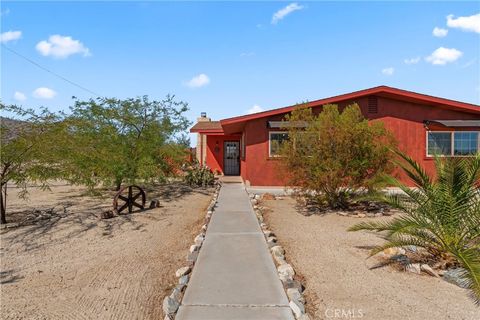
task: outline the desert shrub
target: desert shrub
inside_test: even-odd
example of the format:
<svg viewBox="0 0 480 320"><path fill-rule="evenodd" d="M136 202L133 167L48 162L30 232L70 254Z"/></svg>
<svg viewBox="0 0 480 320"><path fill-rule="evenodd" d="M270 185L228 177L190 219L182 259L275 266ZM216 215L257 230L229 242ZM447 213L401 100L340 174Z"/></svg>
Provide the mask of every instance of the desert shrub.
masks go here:
<svg viewBox="0 0 480 320"><path fill-rule="evenodd" d="M201 166L201 165L197 163L187 170L185 177L185 182L191 186L197 186L206 187L214 184L215 178L214 174L211 169L205 166Z"/></svg>
<svg viewBox="0 0 480 320"><path fill-rule="evenodd" d="M478 187L480 182L480 152L474 158L436 158L436 178L432 179L414 160L403 154L399 154L403 161L399 165L415 184L416 188L412 189L401 183L393 177L388 177L388 182L402 190L404 194L378 194L377 198L392 206L401 210L405 213L389 221L367 222L360 223L352 227L349 231L368 230L384 233L386 243L373 249L370 253L373 255L387 248L414 246L423 248L435 258L441 261L446 261L450 265L462 266L463 286L469 288L476 303L480 305L480 191Z"/></svg>
<svg viewBox="0 0 480 320"><path fill-rule="evenodd" d="M287 185L294 186L299 196L318 205L326 205L332 209L348 207L352 193L360 189L373 189L379 180L379 176L392 169L389 159L391 155L390 149L394 147L394 141L392 135L386 130L381 122L369 122L362 114L358 105L354 104L346 107L341 113L337 105L325 105L322 112L317 115L313 113L311 108L299 107L285 118L291 125L287 127L289 139L284 142L281 147L281 165L285 167L283 172L288 172L286 179Z"/></svg>

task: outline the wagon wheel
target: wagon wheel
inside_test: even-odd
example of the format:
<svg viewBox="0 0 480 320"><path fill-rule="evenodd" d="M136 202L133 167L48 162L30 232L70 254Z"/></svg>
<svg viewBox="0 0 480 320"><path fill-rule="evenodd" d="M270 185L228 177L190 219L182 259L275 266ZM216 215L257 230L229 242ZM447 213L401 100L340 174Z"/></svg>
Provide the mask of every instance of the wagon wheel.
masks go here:
<svg viewBox="0 0 480 320"><path fill-rule="evenodd" d="M128 208L128 213L132 213L134 207L144 210L145 207L146 197L144 190L140 187L136 185L131 185L123 187L118 191L114 197L113 202L113 209L119 214L124 210Z"/></svg>

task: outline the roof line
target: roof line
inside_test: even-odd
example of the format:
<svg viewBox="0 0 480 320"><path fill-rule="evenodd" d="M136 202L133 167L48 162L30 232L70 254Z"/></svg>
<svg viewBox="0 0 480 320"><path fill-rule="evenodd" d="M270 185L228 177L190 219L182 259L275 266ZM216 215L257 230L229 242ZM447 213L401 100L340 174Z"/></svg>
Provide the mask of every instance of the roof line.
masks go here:
<svg viewBox="0 0 480 320"><path fill-rule="evenodd" d="M385 93L423 101L427 103L436 104L443 104L458 109L462 109L463 111L479 113L480 115L480 106L478 105L458 101L419 93L382 85L380 86L370 88L356 91L350 93L342 94L305 103L305 107L312 107L339 101L347 100L373 94ZM299 105L299 104L284 107L252 114L233 117L220 120L221 126L225 125L274 115L289 112Z"/></svg>

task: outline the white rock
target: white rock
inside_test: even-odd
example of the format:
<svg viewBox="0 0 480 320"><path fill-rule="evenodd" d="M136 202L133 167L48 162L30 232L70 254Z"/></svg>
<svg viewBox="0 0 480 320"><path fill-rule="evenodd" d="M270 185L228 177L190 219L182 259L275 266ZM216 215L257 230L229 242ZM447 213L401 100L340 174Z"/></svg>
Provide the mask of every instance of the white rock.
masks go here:
<svg viewBox="0 0 480 320"><path fill-rule="evenodd" d="M165 314L172 314L176 312L179 306L179 302L177 300L173 299L169 296L163 300L163 310Z"/></svg>
<svg viewBox="0 0 480 320"><path fill-rule="evenodd" d="M285 254L285 250L280 246L276 245L278 246L275 246L270 249L273 255L283 255Z"/></svg>
<svg viewBox="0 0 480 320"><path fill-rule="evenodd" d="M258 200L262 197L258 194L255 194L255 197L253 197L257 200Z"/></svg>
<svg viewBox="0 0 480 320"><path fill-rule="evenodd" d="M298 301L292 301L294 300L290 301L289 305L293 312L296 318L297 319L299 319L304 313L305 315L305 309L303 304Z"/></svg>
<svg viewBox="0 0 480 320"><path fill-rule="evenodd" d="M277 243L275 242L277 242L277 238L274 236L270 236L268 237L267 238L267 242L270 241Z"/></svg>
<svg viewBox="0 0 480 320"><path fill-rule="evenodd" d="M174 288L170 296L170 298L174 299L176 301L180 301L181 299L181 294L182 294L181 290L180 290L176 288Z"/></svg>
<svg viewBox="0 0 480 320"><path fill-rule="evenodd" d="M411 263L407 265L405 270L412 273L419 274L421 273L421 268L419 263Z"/></svg>
<svg viewBox="0 0 480 320"><path fill-rule="evenodd" d="M194 240L195 244L195 245L200 246L201 246L204 240L204 236L200 234L201 235L197 235Z"/></svg>
<svg viewBox="0 0 480 320"><path fill-rule="evenodd" d="M273 257L275 261L278 265L286 264L287 263L284 256L282 255L273 255Z"/></svg>
<svg viewBox="0 0 480 320"><path fill-rule="evenodd" d="M426 264L422 264L421 267L420 265L421 271L423 271L428 274L435 277L439 277L439 276L430 266Z"/></svg>
<svg viewBox="0 0 480 320"><path fill-rule="evenodd" d="M180 277L179 282L180 285L187 285L189 278L189 276L187 275L183 275L185 276Z"/></svg>
<svg viewBox="0 0 480 320"><path fill-rule="evenodd" d="M263 232L267 238L268 237L273 236L274 234L272 231L268 230L264 230Z"/></svg>
<svg viewBox="0 0 480 320"><path fill-rule="evenodd" d="M267 245L269 248L273 247L277 245L276 242L269 240L268 242L267 240Z"/></svg>
<svg viewBox="0 0 480 320"><path fill-rule="evenodd" d="M297 288L288 288L287 291L287 295L290 301L291 300L296 300L302 302L300 303L305 303L305 300L303 296Z"/></svg>
<svg viewBox="0 0 480 320"><path fill-rule="evenodd" d="M176 277L179 278L187 274L191 271L191 268L188 266L184 266L186 267L179 268L175 273Z"/></svg>
<svg viewBox="0 0 480 320"><path fill-rule="evenodd" d="M293 267L289 264L281 264L277 269L279 275L282 280L282 281L286 281L288 279L293 279L293 277L295 274Z"/></svg>
<svg viewBox="0 0 480 320"><path fill-rule="evenodd" d="M189 249L189 252L192 253L198 250L200 248L195 244L193 245L191 245Z"/></svg>

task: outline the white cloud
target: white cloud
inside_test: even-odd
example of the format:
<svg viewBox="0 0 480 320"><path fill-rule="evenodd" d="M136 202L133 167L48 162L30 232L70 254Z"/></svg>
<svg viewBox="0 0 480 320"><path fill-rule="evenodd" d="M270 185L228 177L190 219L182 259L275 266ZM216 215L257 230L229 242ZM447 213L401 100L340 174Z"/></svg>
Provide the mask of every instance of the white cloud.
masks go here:
<svg viewBox="0 0 480 320"><path fill-rule="evenodd" d="M382 74L389 76L393 75L395 70L393 67L390 67L382 69Z"/></svg>
<svg viewBox="0 0 480 320"><path fill-rule="evenodd" d="M21 102L26 100L27 98L25 94L21 92L17 91L15 91L14 95L14 99L17 101Z"/></svg>
<svg viewBox="0 0 480 320"><path fill-rule="evenodd" d="M273 24L277 24L280 20L284 19L287 15L291 14L292 12L300 10L304 8L304 6L300 5L297 3L292 3L279 10L273 14L271 22Z"/></svg>
<svg viewBox="0 0 480 320"><path fill-rule="evenodd" d="M194 77L185 83L186 86L193 88L197 88L205 86L209 84L210 83L210 79L207 75L202 73Z"/></svg>
<svg viewBox="0 0 480 320"><path fill-rule="evenodd" d="M37 51L44 56L51 56L55 58L66 58L71 55L76 54L81 54L85 57L91 55L89 49L82 43L78 40L76 40L69 36L52 35L46 40L40 41L36 46Z"/></svg>
<svg viewBox="0 0 480 320"><path fill-rule="evenodd" d="M415 64L417 64L420 60L422 58L418 57L413 57L415 58L404 59L404 63L408 65Z"/></svg>
<svg viewBox="0 0 480 320"><path fill-rule="evenodd" d="M258 105L255 105L253 106L249 109L247 110L247 114L251 114L261 112L265 110Z"/></svg>
<svg viewBox="0 0 480 320"><path fill-rule="evenodd" d="M462 17L454 18L454 15L448 15L447 18L447 26L451 28L458 28L465 31L470 31L478 33L480 33L480 13L474 15Z"/></svg>
<svg viewBox="0 0 480 320"><path fill-rule="evenodd" d="M447 36L448 32L448 30L446 29L441 28L437 27L435 27L432 32L432 34L436 37L443 37Z"/></svg>
<svg viewBox="0 0 480 320"><path fill-rule="evenodd" d="M453 62L460 58L463 54L462 52L454 48L447 48L441 47L437 49L431 54L431 55L425 58L426 61L431 63L434 65L445 65L445 64Z"/></svg>
<svg viewBox="0 0 480 320"><path fill-rule="evenodd" d="M0 34L0 42L3 43L8 43L6 42L17 40L21 38L22 32L20 31L8 31Z"/></svg>
<svg viewBox="0 0 480 320"><path fill-rule="evenodd" d="M35 98L42 99L50 99L54 98L57 94L58 93L49 88L45 87L42 87L38 88L33 91L33 95Z"/></svg>

